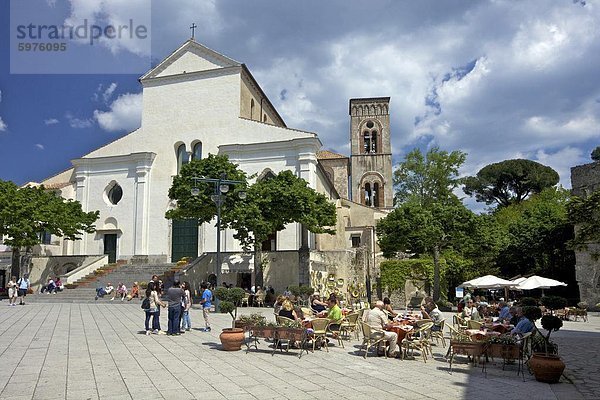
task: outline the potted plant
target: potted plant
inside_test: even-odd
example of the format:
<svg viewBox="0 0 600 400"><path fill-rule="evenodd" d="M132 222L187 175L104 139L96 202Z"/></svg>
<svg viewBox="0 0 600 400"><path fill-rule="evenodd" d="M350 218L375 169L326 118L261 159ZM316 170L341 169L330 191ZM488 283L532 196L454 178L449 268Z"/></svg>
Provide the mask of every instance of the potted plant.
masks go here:
<svg viewBox="0 0 600 400"><path fill-rule="evenodd" d="M558 347L554 342L550 341L550 336L553 331L558 331L563 325L562 320L556 316L551 315L547 315L541 318L542 327L549 333L545 336L538 332L535 336L539 337L533 341L532 346L533 355L529 361L529 365L533 372L536 380L548 383L557 383L560 379L561 375L565 368L565 365L558 355Z"/></svg>
<svg viewBox="0 0 600 400"><path fill-rule="evenodd" d="M220 335L220 339L225 351L234 351L241 350L241 346L244 340L244 329L239 328L235 328L235 322L237 314L237 308L245 294L244 290L240 288L229 288L220 287L215 290L215 295L219 302L219 311L223 313L229 313L232 318L232 328L224 328Z"/></svg>
<svg viewBox="0 0 600 400"><path fill-rule="evenodd" d="M497 357L501 358L505 360L514 360L519 358L519 353L520 349L517 343L517 338L512 335L506 334L490 338L488 343L488 347L487 352L492 357Z"/></svg>
<svg viewBox="0 0 600 400"><path fill-rule="evenodd" d="M568 300L563 297L557 296L544 296L541 300L542 303L545 307L553 312L557 310L559 310L563 309L567 306L568 302L566 301Z"/></svg>
<svg viewBox="0 0 600 400"><path fill-rule="evenodd" d="M519 304L523 307L530 306L536 306L538 305L538 301L535 298L531 297L524 297L519 300Z"/></svg>
<svg viewBox="0 0 600 400"><path fill-rule="evenodd" d="M277 326L275 322L267 322L266 319L261 319L263 320L257 321L253 326L249 327L252 332L252 336L256 337L269 338L275 338L275 331Z"/></svg>
<svg viewBox="0 0 600 400"><path fill-rule="evenodd" d="M265 318L263 315L255 313L248 315L242 315L237 320L236 318L234 327L237 328L241 328L245 330L249 330L249 328L255 325L260 321L264 320Z"/></svg>

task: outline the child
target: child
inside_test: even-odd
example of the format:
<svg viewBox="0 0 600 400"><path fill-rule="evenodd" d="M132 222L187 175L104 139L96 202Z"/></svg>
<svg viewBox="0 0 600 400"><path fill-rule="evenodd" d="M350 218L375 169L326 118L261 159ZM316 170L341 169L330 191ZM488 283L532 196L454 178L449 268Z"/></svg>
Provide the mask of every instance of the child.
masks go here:
<svg viewBox="0 0 600 400"><path fill-rule="evenodd" d="M186 280L183 284L184 294L185 292L183 306L182 325L181 330L190 331L191 329L191 322L189 312L192 304L192 300L190 290L190 285Z"/></svg>

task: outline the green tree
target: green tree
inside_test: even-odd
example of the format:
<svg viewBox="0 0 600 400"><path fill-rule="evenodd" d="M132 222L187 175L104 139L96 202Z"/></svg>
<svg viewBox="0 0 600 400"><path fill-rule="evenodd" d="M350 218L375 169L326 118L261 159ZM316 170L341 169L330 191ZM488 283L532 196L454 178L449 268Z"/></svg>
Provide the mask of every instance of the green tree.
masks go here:
<svg viewBox="0 0 600 400"><path fill-rule="evenodd" d="M519 203L526 199L530 194L540 193L543 189L555 186L559 181L559 174L551 168L534 161L523 159L513 159L487 165L474 176L465 178L463 191L470 196L475 195L476 201L488 204L496 203L502 206L508 206L515 203Z"/></svg>
<svg viewBox="0 0 600 400"><path fill-rule="evenodd" d="M431 203L441 201L452 196L452 191L462 182L458 176L458 170L466 159L466 153L459 151L446 152L437 147L433 147L425 155L417 148L408 153L403 161L399 163L398 168L394 171L395 201L397 205L412 200L416 201L423 206L427 206Z"/></svg>
<svg viewBox="0 0 600 400"><path fill-rule="evenodd" d="M200 177L217 179L223 175L229 180L234 180L244 182L231 188L232 192L226 195L222 206L222 215L227 215L239 200L236 194L247 189L247 176L245 172L239 169L237 165L230 162L226 155L217 155L209 154L206 158L195 160L182 166L180 174L173 178L173 183L168 192L169 198L177 201L177 208L167 211L166 218L171 219L195 219L200 224L211 221L217 213L217 206L210 197L215 194L214 184L193 180L194 177ZM192 188L199 188L199 195L192 195Z"/></svg>
<svg viewBox="0 0 600 400"><path fill-rule="evenodd" d="M323 195L310 188L305 180L296 176L291 171L287 170L281 172L275 176L258 181L248 188L246 199L237 203L231 213L224 217L224 222L229 227L236 230L234 237L239 240L246 250L254 249L255 271L257 285L262 285L261 245L270 235L284 229L286 225L294 222L301 223L309 232L334 234L335 230L331 228L336 225L336 214L335 205Z"/></svg>
<svg viewBox="0 0 600 400"><path fill-rule="evenodd" d="M591 159L594 161L600 161L600 146L597 146L591 153Z"/></svg>
<svg viewBox="0 0 600 400"><path fill-rule="evenodd" d="M377 224L378 241L384 257L393 257L398 252L407 252L419 255L430 255L433 259L433 294L434 300L439 300L441 292L440 282L441 270L441 252L448 249L460 249L475 227L476 220L474 214L469 210L455 197L450 196L446 202L433 202L427 207L422 207L418 202L414 201L403 203L384 218Z"/></svg>
<svg viewBox="0 0 600 400"><path fill-rule="evenodd" d="M597 190L585 198L573 196L568 205L568 216L569 222L577 226L575 236L570 243L572 247L578 250L584 250L588 249L588 243L600 243L600 190ZM595 254L596 257L600 256Z"/></svg>
<svg viewBox="0 0 600 400"><path fill-rule="evenodd" d="M90 233L95 231L94 224L99 215L99 211L83 212L80 202L72 200L66 200L54 192L46 190L43 186L34 187L30 186L20 188L11 181L0 181L0 236L4 236L4 243L12 247L13 254L11 271L13 275L19 276L28 271L33 246L41 243L41 234L45 232L70 240L78 240L80 235L85 232ZM21 248L25 248L25 256L21 257Z"/></svg>

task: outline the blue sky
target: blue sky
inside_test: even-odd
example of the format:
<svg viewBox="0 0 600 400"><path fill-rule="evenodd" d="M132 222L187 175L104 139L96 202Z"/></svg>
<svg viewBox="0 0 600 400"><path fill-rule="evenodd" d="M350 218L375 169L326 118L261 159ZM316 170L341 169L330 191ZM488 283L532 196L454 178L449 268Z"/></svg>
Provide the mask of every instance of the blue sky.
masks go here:
<svg viewBox="0 0 600 400"><path fill-rule="evenodd" d="M588 162L591 150L600 144L600 5L598 1L549 0L545 1L394 1L390 0L281 2L276 0L237 1L172 0L89 1L83 0L35 0L44 3L30 20L45 18L60 24L85 17L99 21L123 21L151 10L151 47L144 51L142 40L123 44L103 43L92 48L100 59L89 64L101 70L114 66L124 69L140 59L159 61L189 38L189 24L197 23L196 40L238 61L246 63L289 126L317 132L327 149L348 154L348 99L352 97L391 96L392 142L395 162L413 148L437 145L448 151L460 149L469 154L461 173L470 176L489 163L511 158L529 158L551 166L559 172L562 184L569 187L569 167ZM15 35L10 26L10 1L0 2L0 178L20 183L38 181L69 167L71 161L139 126L142 91L137 79L144 71L133 74L10 74L11 42ZM44 70L48 64L41 62L32 66ZM83 55L72 62L88 61Z"/></svg>

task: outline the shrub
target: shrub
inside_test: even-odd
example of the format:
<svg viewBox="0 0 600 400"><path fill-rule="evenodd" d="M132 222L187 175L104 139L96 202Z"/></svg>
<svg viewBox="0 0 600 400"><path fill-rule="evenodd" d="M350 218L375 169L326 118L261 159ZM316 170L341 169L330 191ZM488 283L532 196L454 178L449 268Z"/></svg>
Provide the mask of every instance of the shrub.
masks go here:
<svg viewBox="0 0 600 400"><path fill-rule="evenodd" d="M313 294L315 290L311 287L306 285L303 285L299 287L300 291L300 294L307 297Z"/></svg>
<svg viewBox="0 0 600 400"><path fill-rule="evenodd" d="M546 307L551 310L556 310L564 308L568 305L567 301L564 297L556 296L544 296L541 300L542 304Z"/></svg>
<svg viewBox="0 0 600 400"><path fill-rule="evenodd" d="M519 300L519 304L523 307L530 306L538 306L538 300L532 297L524 297Z"/></svg>
<svg viewBox="0 0 600 400"><path fill-rule="evenodd" d="M229 288L220 287L215 290L215 295L220 302L219 305L219 311L223 313L229 313L232 318L232 327L237 315L237 308L241 301L245 297L245 292L243 289L236 287L227 289Z"/></svg>
<svg viewBox="0 0 600 400"><path fill-rule="evenodd" d="M144 289L143 290L147 289L148 285L148 282L142 281L143 282L139 282L138 287L139 285L140 289Z"/></svg>
<svg viewBox="0 0 600 400"><path fill-rule="evenodd" d="M300 287L295 285L290 285L292 286L288 286L288 288L289 292L293 294L293 295L297 297L301 295L301 289Z"/></svg>
<svg viewBox="0 0 600 400"><path fill-rule="evenodd" d="M536 306L526 306L522 308L523 314L526 318L527 318L532 322L534 322L542 317L542 313L540 308Z"/></svg>
<svg viewBox="0 0 600 400"><path fill-rule="evenodd" d="M548 332L544 339L545 343L544 346L544 350L546 354L557 354L557 345L549 340L550 336L553 331L557 331L564 325L561 319L555 316L551 315L547 315L542 317L541 322L543 328Z"/></svg>

